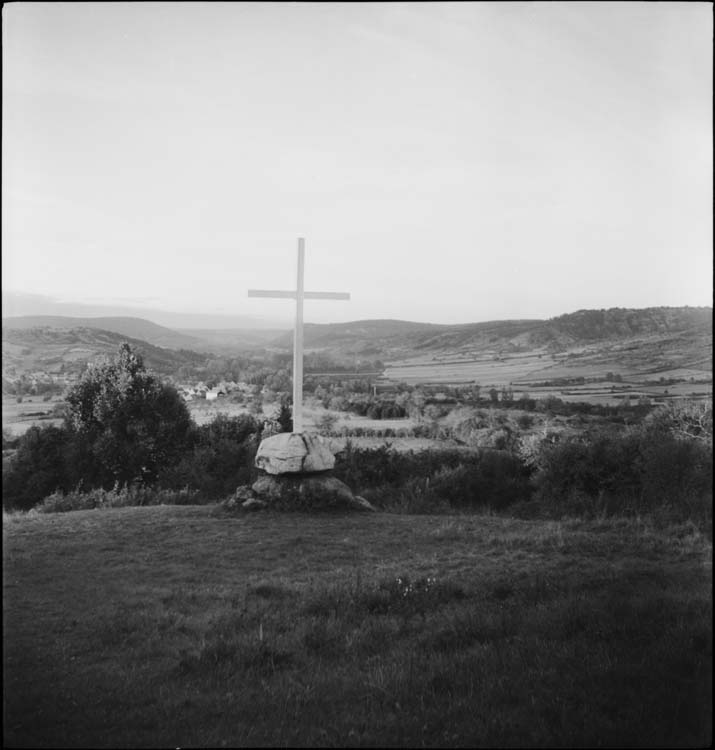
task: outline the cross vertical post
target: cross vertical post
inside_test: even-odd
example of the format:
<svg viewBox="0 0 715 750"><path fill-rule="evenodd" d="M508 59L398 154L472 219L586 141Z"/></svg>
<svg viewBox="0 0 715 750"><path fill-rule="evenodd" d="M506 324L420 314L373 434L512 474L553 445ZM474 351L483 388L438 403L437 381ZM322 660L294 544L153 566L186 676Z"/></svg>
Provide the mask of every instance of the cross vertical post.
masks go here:
<svg viewBox="0 0 715 750"><path fill-rule="evenodd" d="M297 277L296 294L296 315L294 333L293 374L293 432L303 433L302 408L303 376L303 310L304 288L304 238L298 238L298 247Z"/></svg>
<svg viewBox="0 0 715 750"><path fill-rule="evenodd" d="M304 238L298 238L297 282L295 291L261 290L248 290L248 297L257 297L288 298L296 300L296 313L294 335L293 360L293 433L303 433L302 404L303 378L303 304L305 299L327 299L350 300L350 293L316 292L304 292L304 248L305 242Z"/></svg>

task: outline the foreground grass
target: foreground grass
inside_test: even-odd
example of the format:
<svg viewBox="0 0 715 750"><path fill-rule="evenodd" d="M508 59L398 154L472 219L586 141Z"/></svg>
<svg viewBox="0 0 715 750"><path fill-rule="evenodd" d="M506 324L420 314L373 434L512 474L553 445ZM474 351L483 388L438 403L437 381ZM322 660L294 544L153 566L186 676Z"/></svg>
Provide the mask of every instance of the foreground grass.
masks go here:
<svg viewBox="0 0 715 750"><path fill-rule="evenodd" d="M712 666L711 544L689 523L659 532L641 521L520 521L490 516L340 516L274 515L226 516L219 507L156 507L4 517L4 745L40 747L230 746L704 746L711 742Z"/></svg>

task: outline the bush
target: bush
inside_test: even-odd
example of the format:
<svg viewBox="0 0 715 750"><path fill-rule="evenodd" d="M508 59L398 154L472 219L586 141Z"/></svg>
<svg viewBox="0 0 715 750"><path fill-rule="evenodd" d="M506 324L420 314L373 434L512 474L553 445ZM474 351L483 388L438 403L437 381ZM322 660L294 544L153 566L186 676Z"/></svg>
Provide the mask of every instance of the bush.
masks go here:
<svg viewBox="0 0 715 750"><path fill-rule="evenodd" d="M11 431L7 428L3 428L2 433L2 447L3 451L8 450L14 450L19 446L20 442L20 437L13 435Z"/></svg>
<svg viewBox="0 0 715 750"><path fill-rule="evenodd" d="M683 520L691 519L706 523L712 518L712 451L704 440L684 439L647 423L642 427L621 433L604 433L567 440L559 444L543 444L535 461L539 469L535 478L538 499L548 505L581 515L658 512L668 509L670 516Z"/></svg>
<svg viewBox="0 0 715 750"><path fill-rule="evenodd" d="M534 416L527 414L521 414L517 419L517 423L519 427L525 430L529 429L533 426L534 422Z"/></svg>
<svg viewBox="0 0 715 750"><path fill-rule="evenodd" d="M188 445L182 454L174 454L162 465L157 467L157 479L151 483L146 475L144 481L130 482L108 481L104 463L97 461L97 436L85 431L52 426L32 427L18 440L16 453L9 457L3 471L3 507L9 510L28 510L52 495L48 506L71 509L83 507L154 504L156 497L166 497L165 503L176 504L180 495L162 495L161 492L182 492L185 486L210 500L228 496L239 486L251 482L255 472L253 464L262 424L247 414L231 418L219 414L211 423L191 429L185 437ZM143 444L138 447L138 456L143 455ZM129 463L135 464L138 459L135 455ZM84 493L72 488L84 487ZM117 492L119 485L126 489Z"/></svg>
<svg viewBox="0 0 715 750"><path fill-rule="evenodd" d="M219 415L206 425L196 428L194 435L194 447L175 464L167 467L159 473L158 485L163 488L189 487L200 492L203 496L215 500L231 495L238 486L251 483L256 475L254 461L263 424L250 415L243 414L235 417Z"/></svg>
<svg viewBox="0 0 715 750"><path fill-rule="evenodd" d="M636 468L638 453L638 441L630 437L602 434L592 439L581 437L554 444L543 444L538 460L540 471L536 479L541 494L554 499L563 498L574 491L594 496L604 493L611 493L632 495L638 491L638 474Z"/></svg>
<svg viewBox="0 0 715 750"><path fill-rule="evenodd" d="M68 430L51 425L40 427L33 425L19 438L16 451L3 471L3 507L9 510L29 510L45 496L57 489L66 490L72 486L73 480L68 451Z"/></svg>
<svg viewBox="0 0 715 750"><path fill-rule="evenodd" d="M509 453L489 450L467 454L457 451L445 451L399 452L386 446L375 449L356 449L348 442L345 451L337 457L335 474L355 491L380 508L398 512L425 513L445 512L451 508L458 509L488 508L501 509L515 502L528 500L532 491L529 481L530 470L522 461Z"/></svg>

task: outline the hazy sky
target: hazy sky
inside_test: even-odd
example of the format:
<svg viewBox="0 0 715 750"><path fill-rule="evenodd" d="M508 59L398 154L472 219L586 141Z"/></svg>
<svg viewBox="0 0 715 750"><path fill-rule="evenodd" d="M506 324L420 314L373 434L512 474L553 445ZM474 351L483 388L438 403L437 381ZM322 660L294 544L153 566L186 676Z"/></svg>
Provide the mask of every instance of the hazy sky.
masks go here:
<svg viewBox="0 0 715 750"><path fill-rule="evenodd" d="M712 305L712 5L708 3L219 3L17 3L3 6L3 288L81 302L109 302L182 311L291 317L290 301L246 298L247 288L293 288L298 236L306 237L306 289L352 292L351 302L306 302L306 320L324 322L378 317L449 323L524 317L549 317L581 308Z"/></svg>

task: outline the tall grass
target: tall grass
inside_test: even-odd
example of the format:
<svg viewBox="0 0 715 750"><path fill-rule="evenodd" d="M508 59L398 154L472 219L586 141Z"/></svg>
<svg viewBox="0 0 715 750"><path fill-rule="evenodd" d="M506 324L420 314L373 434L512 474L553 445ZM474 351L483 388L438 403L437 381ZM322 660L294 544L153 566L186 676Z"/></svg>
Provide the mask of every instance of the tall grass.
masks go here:
<svg viewBox="0 0 715 750"><path fill-rule="evenodd" d="M72 491L66 493L56 491L45 498L36 510L41 513L52 513L82 510L157 505L184 505L199 504L201 500L199 492L188 488L177 490L167 490L137 485L126 485L120 486L116 484L111 490L105 490L101 488L82 491L80 486Z"/></svg>

